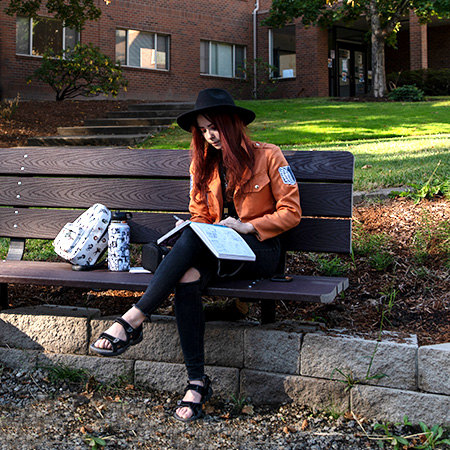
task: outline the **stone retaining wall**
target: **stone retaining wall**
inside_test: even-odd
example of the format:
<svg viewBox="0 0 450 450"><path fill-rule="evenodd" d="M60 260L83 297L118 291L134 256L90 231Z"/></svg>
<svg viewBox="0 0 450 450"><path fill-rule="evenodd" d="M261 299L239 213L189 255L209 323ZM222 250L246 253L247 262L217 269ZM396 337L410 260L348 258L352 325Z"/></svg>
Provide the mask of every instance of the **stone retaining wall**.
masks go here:
<svg viewBox="0 0 450 450"><path fill-rule="evenodd" d="M418 347L415 335L403 340L392 334L385 334L381 342L348 335L339 331L323 331L311 324L286 322L263 326L256 323L236 323L208 322L206 329L206 370L212 379L216 393L225 397L244 395L256 404L269 403L295 402L325 410L343 412L350 407L357 415L375 418L382 421L402 421L405 414L413 422L450 425L450 344ZM103 358L89 354L89 345L114 319L101 318L98 310L67 307L46 307L7 310L0 313L0 363L15 368L32 368L37 365L60 364L87 369L100 382L113 382L121 375L133 380L135 384L158 390L182 392L186 381L186 374L173 317L156 317L153 323L144 323L144 341L118 358ZM344 381L344 377L358 380L351 390ZM375 351L370 373L366 373ZM384 374L381 378L372 376Z"/></svg>

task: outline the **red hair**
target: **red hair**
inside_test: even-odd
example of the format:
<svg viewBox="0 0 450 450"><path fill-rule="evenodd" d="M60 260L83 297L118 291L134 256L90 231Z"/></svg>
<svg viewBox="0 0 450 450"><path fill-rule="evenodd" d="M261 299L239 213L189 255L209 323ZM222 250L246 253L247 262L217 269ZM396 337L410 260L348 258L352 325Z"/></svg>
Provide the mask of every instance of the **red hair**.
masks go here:
<svg viewBox="0 0 450 450"><path fill-rule="evenodd" d="M214 173L218 169L221 157L223 158L223 164L226 169L227 179L227 185L226 194L227 200L231 200L235 189L240 186L246 169L253 170L254 164L254 156L253 145L247 133L246 126L237 114L218 113L214 112L204 115L216 128L219 132L222 146L222 150L217 150L206 142L201 131L197 125L192 127L192 136L191 151L193 166L195 177L193 181L193 195L200 195L200 199L205 199L208 184L212 178Z"/></svg>

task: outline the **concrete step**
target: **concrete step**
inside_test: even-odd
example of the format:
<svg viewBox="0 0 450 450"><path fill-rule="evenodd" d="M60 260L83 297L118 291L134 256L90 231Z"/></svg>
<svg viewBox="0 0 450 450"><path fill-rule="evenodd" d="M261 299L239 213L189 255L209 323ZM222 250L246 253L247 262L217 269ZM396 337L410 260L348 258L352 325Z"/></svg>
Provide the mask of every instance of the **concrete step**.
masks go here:
<svg viewBox="0 0 450 450"><path fill-rule="evenodd" d="M107 113L106 118L90 119L85 121L85 126L79 127L58 127L58 136L40 137L34 137L27 140L27 146L70 146L74 145L109 146L131 146L143 141L149 136L160 132L172 124L180 114L193 109L194 103L177 103L147 103L130 105L127 111L114 111Z"/></svg>
<svg viewBox="0 0 450 450"><path fill-rule="evenodd" d="M142 135L155 134L167 127L162 125L144 126L134 125L136 126L99 126L77 127L58 127L57 131L59 136L74 136L97 135Z"/></svg>
<svg viewBox="0 0 450 450"><path fill-rule="evenodd" d="M148 138L148 134L139 135L128 134L130 135L108 135L64 136L57 136L35 137L29 138L27 141L27 146L105 146L133 146L143 141Z"/></svg>
<svg viewBox="0 0 450 450"><path fill-rule="evenodd" d="M185 111L183 110L167 110L144 110L112 111L107 113L105 117L112 118L169 118L175 121L175 119Z"/></svg>
<svg viewBox="0 0 450 450"><path fill-rule="evenodd" d="M185 102L178 103L144 103L129 105L128 109L129 111L148 110L173 110L177 111L178 110L183 112L188 111L193 109L195 103Z"/></svg>
<svg viewBox="0 0 450 450"><path fill-rule="evenodd" d="M88 127L111 126L120 126L124 127L133 126L159 126L170 125L176 120L169 117L160 117L138 118L134 117L126 118L112 118L86 119L83 126Z"/></svg>

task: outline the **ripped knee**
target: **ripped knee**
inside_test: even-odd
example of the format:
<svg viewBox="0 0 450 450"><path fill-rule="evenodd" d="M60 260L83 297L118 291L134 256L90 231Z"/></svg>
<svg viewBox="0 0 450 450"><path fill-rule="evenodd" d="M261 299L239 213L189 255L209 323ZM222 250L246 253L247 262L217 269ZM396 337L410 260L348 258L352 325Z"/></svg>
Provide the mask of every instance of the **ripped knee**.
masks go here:
<svg viewBox="0 0 450 450"><path fill-rule="evenodd" d="M179 283L189 283L197 281L200 279L200 273L197 269L192 267L193 268L188 269L184 275L180 279Z"/></svg>

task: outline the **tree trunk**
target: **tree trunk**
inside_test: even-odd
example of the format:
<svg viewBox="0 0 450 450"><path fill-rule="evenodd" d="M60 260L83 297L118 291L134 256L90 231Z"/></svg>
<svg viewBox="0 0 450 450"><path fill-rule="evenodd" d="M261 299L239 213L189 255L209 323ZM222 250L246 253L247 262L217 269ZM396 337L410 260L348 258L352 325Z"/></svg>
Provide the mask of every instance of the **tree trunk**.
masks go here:
<svg viewBox="0 0 450 450"><path fill-rule="evenodd" d="M367 16L371 31L372 68L372 95L377 98L384 97L386 93L385 56L385 40L387 35L382 28L380 17L378 0L370 0L368 5Z"/></svg>
<svg viewBox="0 0 450 450"><path fill-rule="evenodd" d="M385 40L383 36L372 32L372 90L374 97L378 98L386 96L387 89L386 84L385 61Z"/></svg>

